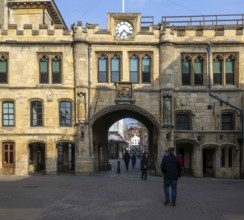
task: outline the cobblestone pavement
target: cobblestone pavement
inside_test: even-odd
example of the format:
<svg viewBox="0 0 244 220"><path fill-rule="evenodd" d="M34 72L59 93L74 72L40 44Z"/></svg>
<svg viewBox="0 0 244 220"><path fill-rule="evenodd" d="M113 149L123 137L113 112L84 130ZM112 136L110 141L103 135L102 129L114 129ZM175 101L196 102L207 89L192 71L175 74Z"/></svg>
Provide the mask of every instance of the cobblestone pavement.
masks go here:
<svg viewBox="0 0 244 220"><path fill-rule="evenodd" d="M178 195L176 207L166 206L163 205L164 198L162 189L163 183L163 177L149 176L147 181L140 180L140 172L138 166L133 170L130 168L128 172L125 171L123 163L121 161L121 174L116 174L116 163L114 163L111 171L102 172L91 176L74 176L70 175L50 176L37 176L27 177L5 176L0 176L0 220L7 220L92 220L149 220L147 219L160 220L244 220L244 180L208 178L203 178L181 177L178 183Z"/></svg>

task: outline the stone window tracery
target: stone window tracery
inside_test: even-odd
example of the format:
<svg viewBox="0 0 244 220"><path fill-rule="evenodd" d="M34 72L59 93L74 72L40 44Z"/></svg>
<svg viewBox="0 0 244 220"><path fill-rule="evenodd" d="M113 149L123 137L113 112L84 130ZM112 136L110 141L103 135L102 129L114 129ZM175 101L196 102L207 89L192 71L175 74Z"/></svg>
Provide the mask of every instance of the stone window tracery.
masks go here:
<svg viewBox="0 0 244 220"><path fill-rule="evenodd" d="M130 53L130 82L134 83L145 84L151 83L152 61L152 54L148 52L133 52L135 53Z"/></svg>
<svg viewBox="0 0 244 220"><path fill-rule="evenodd" d="M119 82L121 78L121 55L118 51L118 53L114 52L108 52L104 53L99 53L97 54L98 58L98 82L101 83L109 83L114 82L112 83Z"/></svg>
<svg viewBox="0 0 244 220"><path fill-rule="evenodd" d="M201 86L205 84L206 79L207 75L206 70L206 54L182 54L181 64L182 72L182 85L184 86L188 85L189 86Z"/></svg>
<svg viewBox="0 0 244 220"><path fill-rule="evenodd" d="M1 54L0 52L0 84L7 84L8 82L8 55L6 54Z"/></svg>
<svg viewBox="0 0 244 220"><path fill-rule="evenodd" d="M238 83L238 54L236 53L214 53L213 56L213 85L219 85L224 86L233 85L237 85Z"/></svg>
<svg viewBox="0 0 244 220"><path fill-rule="evenodd" d="M62 66L62 58L61 54L40 54L38 55L39 63L39 72L40 84L49 84L49 82L52 82L52 84L61 84Z"/></svg>

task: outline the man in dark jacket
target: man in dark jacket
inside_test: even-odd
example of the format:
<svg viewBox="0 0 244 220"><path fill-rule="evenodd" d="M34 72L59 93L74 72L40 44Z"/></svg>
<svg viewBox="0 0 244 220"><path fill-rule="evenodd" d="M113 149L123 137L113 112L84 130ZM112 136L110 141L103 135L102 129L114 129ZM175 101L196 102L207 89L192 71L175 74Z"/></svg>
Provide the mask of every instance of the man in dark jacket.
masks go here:
<svg viewBox="0 0 244 220"><path fill-rule="evenodd" d="M171 185L171 198L172 206L175 206L176 204L177 190L177 183L178 179L181 175L181 167L179 161L175 155L173 154L174 150L174 148L169 148L168 151L168 155L162 159L161 168L162 173L163 171L164 177L164 191L166 200L165 200L164 204L167 205L170 203L170 197L169 188Z"/></svg>
<svg viewBox="0 0 244 220"><path fill-rule="evenodd" d="M127 172L128 170L130 158L130 155L128 151L126 149L125 155L124 153L124 158L123 158L125 163L126 169Z"/></svg>
<svg viewBox="0 0 244 220"><path fill-rule="evenodd" d="M140 165L141 173L141 179L143 180L147 180L148 163L148 158L147 153L144 153L141 159Z"/></svg>

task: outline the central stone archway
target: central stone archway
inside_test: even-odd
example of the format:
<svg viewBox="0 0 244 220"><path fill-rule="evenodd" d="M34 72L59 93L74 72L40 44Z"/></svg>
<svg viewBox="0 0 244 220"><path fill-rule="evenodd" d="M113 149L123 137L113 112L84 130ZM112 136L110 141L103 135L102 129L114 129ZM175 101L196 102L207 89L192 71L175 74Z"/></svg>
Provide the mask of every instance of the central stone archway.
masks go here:
<svg viewBox="0 0 244 220"><path fill-rule="evenodd" d="M124 118L131 118L141 122L147 128L148 132L148 148L149 162L150 170L156 170L157 161L158 155L158 141L159 137L160 125L156 118L150 113L139 107L133 105L127 104L121 104L114 106L105 108L99 112L94 115L91 119L92 136L93 144L93 153L95 161L95 171L103 170L103 167L105 167L109 160L108 153L108 131L111 125L120 120Z"/></svg>

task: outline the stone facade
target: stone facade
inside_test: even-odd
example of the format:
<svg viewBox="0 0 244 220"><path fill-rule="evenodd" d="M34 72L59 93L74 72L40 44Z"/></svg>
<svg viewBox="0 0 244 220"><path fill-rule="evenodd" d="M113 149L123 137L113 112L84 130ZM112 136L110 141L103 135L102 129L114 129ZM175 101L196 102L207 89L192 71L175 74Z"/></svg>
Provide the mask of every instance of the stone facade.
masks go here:
<svg viewBox="0 0 244 220"><path fill-rule="evenodd" d="M243 174L243 77L244 65L243 46L244 41L243 30L239 25L182 25L174 26L168 21L157 25L151 24L145 27L141 25L141 13L114 13L108 14L107 30L100 29L98 25L88 24L84 27L79 21L68 30L54 2L49 0L45 7L38 7L42 2L26 0L18 4L14 0L0 4L0 10L9 11L10 17L7 21L0 16L1 27L0 34L0 60L0 74L7 74L7 79L1 77L1 113L0 140L2 144L0 158L0 170L2 174L26 175L37 172L56 174L60 172L73 172L77 175L91 173L101 170L108 161L108 131L111 125L120 119L129 117L138 120L148 128L150 169L160 175L161 156L166 148L175 147L176 153L183 154L185 174L198 177L209 176L228 178L240 178ZM124 26L129 23L129 35ZM33 9L36 16L32 17Z"/></svg>

